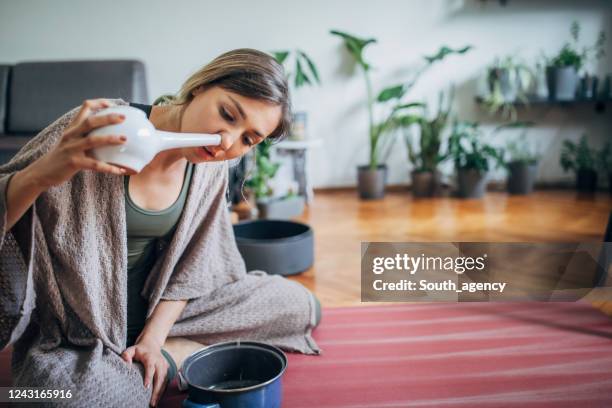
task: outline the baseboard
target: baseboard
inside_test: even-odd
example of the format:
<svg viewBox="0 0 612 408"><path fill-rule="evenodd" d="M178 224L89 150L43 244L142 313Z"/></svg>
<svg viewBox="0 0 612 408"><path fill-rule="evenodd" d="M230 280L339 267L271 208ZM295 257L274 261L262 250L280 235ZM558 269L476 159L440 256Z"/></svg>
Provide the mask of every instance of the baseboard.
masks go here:
<svg viewBox="0 0 612 408"><path fill-rule="evenodd" d="M534 189L539 190L562 190L575 191L575 182L571 181L540 181L535 183ZM355 191L357 186L333 186L331 187L320 187L314 188L314 192L342 192ZM386 186L386 192L408 192L412 189L410 184L392 184ZM487 187L487 191L500 192L506 191L506 183L501 181L493 181L488 183ZM449 192L449 196L452 189L450 185L445 184L442 190ZM596 190L599 192L606 192L610 190L605 186L601 186Z"/></svg>

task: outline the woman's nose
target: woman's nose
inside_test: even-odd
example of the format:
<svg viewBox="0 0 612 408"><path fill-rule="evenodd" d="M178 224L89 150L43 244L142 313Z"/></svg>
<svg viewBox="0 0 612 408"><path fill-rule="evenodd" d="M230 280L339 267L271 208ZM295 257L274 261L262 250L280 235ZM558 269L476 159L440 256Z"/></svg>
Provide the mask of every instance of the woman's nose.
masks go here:
<svg viewBox="0 0 612 408"><path fill-rule="evenodd" d="M236 140L238 135L233 132L228 132L223 134L222 133L221 143L220 145L222 149L226 151L229 150Z"/></svg>
<svg viewBox="0 0 612 408"><path fill-rule="evenodd" d="M220 151L225 151L225 152L229 150L235 141L237 137L231 133L227 132L222 132L224 133L220 133L221 137L221 142L219 145L215 146L211 146L211 150L213 151L215 158Z"/></svg>

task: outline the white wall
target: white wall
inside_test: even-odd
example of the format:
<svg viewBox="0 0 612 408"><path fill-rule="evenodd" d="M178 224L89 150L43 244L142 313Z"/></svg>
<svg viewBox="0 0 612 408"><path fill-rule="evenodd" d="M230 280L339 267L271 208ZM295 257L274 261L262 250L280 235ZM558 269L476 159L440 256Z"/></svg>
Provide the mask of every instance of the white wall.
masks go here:
<svg viewBox="0 0 612 408"><path fill-rule="evenodd" d="M11 63L28 60L99 58L138 58L147 63L150 97L176 90L189 74L222 52L239 46L271 50L299 47L309 53L318 64L324 84L321 88L301 89L295 96L295 108L309 110L310 136L324 138L324 145L312 154L311 177L316 187L350 185L355 183L355 166L367 161L367 118L364 104L365 90L361 75L347 76L347 58L338 39L327 32L333 28L377 38L379 43L370 47L366 57L377 67L373 80L375 89L394 83L426 54L432 53L441 45L458 46L472 43L476 48L469 55L450 59L430 71L412 92L414 98L434 101L438 91L453 83L458 86L457 108L463 118L492 122L490 118L480 113L473 101L475 79L494 56L517 53L529 62L543 50L550 54L558 50L567 38L571 20L578 19L582 24L584 42L593 43L598 31L603 28L611 40L611 9L606 0L531 0L510 0L506 8L492 0L483 5L479 0L411 0L357 1L346 0L301 2L282 0L247 1L229 0L219 2L196 0L168 1L155 0L95 1L0 0L0 62ZM576 138L585 131L595 145L601 145L611 134L610 114L597 114L587 107L567 108L531 108L527 115L541 124L532 133L545 152L539 180L549 181L570 180L572 175L564 175L558 164L559 146L563 138ZM398 143L389 161L391 183L407 183L409 168L403 143ZM612 48L608 40L608 54L597 68L601 75L612 71Z"/></svg>

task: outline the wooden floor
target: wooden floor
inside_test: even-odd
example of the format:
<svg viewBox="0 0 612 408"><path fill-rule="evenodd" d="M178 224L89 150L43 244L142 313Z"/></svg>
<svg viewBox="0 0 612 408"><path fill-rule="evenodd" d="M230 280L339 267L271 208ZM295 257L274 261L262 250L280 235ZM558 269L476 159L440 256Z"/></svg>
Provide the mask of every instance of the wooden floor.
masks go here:
<svg viewBox="0 0 612 408"><path fill-rule="evenodd" d="M299 220L312 226L315 234L315 264L310 270L291 278L300 282L313 291L325 306L360 305L360 241L437 242L462 241L529 242L560 242L601 241L612 206L612 196L603 193L592 196L583 196L571 191L539 191L530 196L510 196L504 193L489 192L483 200L464 200L453 198L415 199L406 191L389 192L383 200L360 201L353 190L316 192L313 202Z"/></svg>

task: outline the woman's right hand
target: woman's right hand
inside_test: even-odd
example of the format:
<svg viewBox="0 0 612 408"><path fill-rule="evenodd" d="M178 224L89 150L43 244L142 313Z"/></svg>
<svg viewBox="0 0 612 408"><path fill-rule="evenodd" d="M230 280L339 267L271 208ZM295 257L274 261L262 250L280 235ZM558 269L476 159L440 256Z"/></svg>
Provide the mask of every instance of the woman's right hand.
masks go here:
<svg viewBox="0 0 612 408"><path fill-rule="evenodd" d="M126 170L120 167L97 160L91 154L91 149L104 146L125 144L126 137L121 135L86 136L91 130L104 126L120 123L126 118L119 114L113 114L93 116L92 114L99 110L110 106L110 101L103 99L93 99L84 101L78 113L64 131L58 144L50 151L31 164L30 170L41 187L47 188L58 185L70 179L78 172L86 169L106 173L121 175L127 174Z"/></svg>

